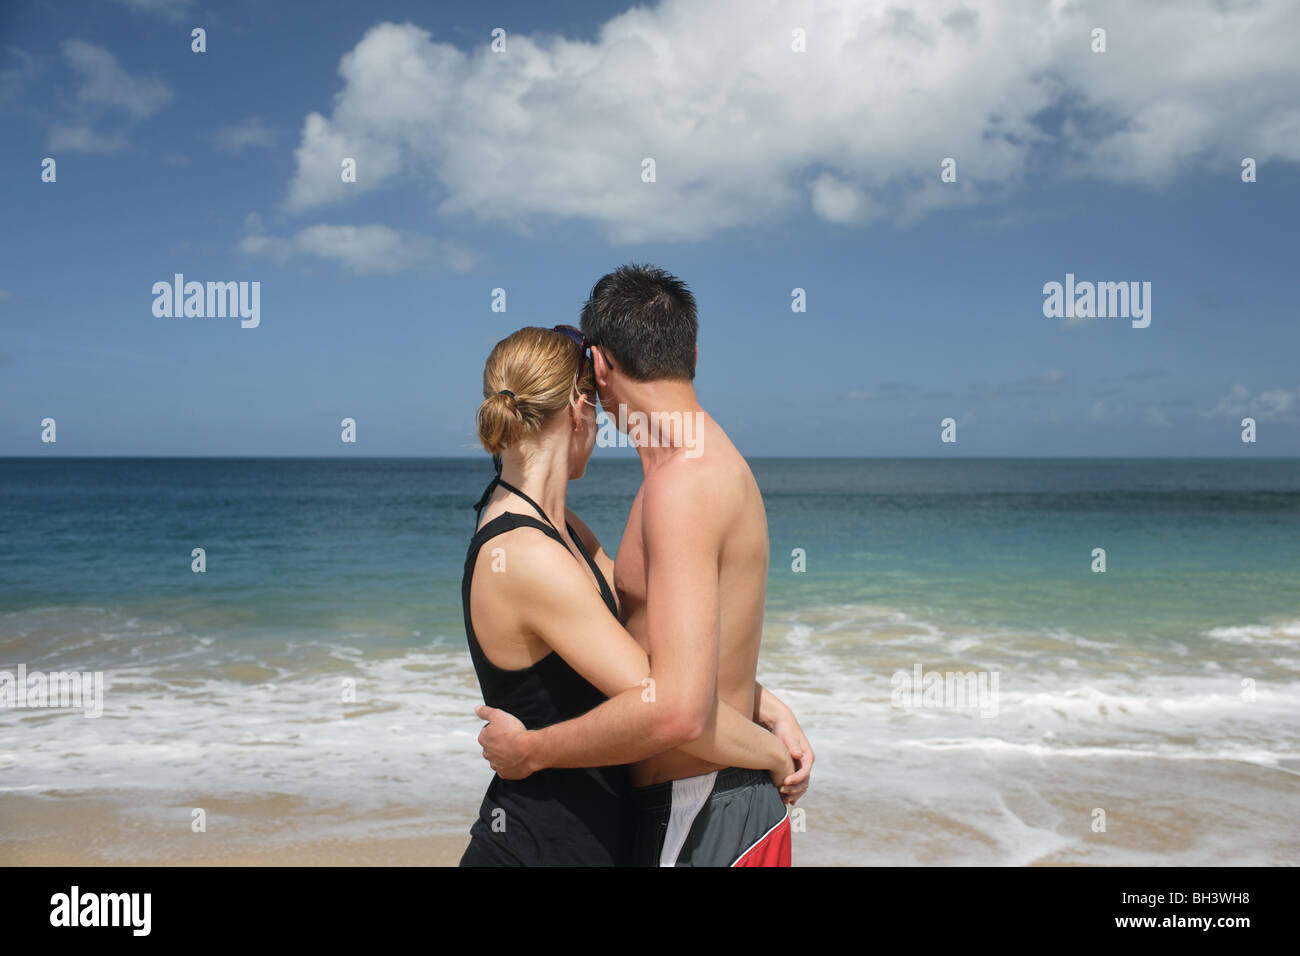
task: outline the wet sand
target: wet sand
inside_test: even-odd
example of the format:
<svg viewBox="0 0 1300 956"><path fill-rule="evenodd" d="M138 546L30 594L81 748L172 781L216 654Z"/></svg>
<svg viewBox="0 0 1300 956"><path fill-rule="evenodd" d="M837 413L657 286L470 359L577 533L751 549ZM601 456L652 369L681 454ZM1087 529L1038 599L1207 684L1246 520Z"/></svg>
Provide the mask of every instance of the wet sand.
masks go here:
<svg viewBox="0 0 1300 956"><path fill-rule="evenodd" d="M0 865L85 866L456 866L469 837L450 831L407 809L360 815L353 807L316 802L288 795L233 796L197 802L206 812L206 832L193 832L193 806L168 804L157 794L108 794L62 793L38 796L11 793L0 796Z"/></svg>
<svg viewBox="0 0 1300 956"><path fill-rule="evenodd" d="M1283 864L1300 860L1300 781L1294 773L1232 761L1167 761L1101 758L1059 766L1040 761L1001 761L999 802L973 814L971 805L955 809L886 790L856 793L838 784L830 766L803 802L794 837L794 865L1188 865L1212 856L1220 865ZM467 842L472 808L439 809L394 805L378 811L286 794L226 795L184 804L158 792L122 793L67 792L42 795L10 792L0 796L0 865L354 866L456 866ZM206 832L192 832L195 806L206 811ZM1094 830L1097 808L1106 810L1106 831Z"/></svg>

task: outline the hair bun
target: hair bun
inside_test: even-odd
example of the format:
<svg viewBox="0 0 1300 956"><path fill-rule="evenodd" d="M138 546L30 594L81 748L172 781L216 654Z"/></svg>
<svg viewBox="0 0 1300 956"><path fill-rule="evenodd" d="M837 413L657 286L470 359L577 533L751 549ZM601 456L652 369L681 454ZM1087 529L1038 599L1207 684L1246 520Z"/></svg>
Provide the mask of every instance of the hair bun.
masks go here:
<svg viewBox="0 0 1300 956"><path fill-rule="evenodd" d="M497 454L518 442L526 429L525 415L527 411L511 389L501 389L484 400L480 407L477 418L480 442L490 453Z"/></svg>
<svg viewBox="0 0 1300 956"><path fill-rule="evenodd" d="M482 382L482 402L477 415L478 434L482 445L491 455L516 446L528 435L538 432L552 416L571 406L575 381L580 391L594 389L594 379L589 363L584 363L582 353L571 338L553 330L526 326L496 344L485 364Z"/></svg>

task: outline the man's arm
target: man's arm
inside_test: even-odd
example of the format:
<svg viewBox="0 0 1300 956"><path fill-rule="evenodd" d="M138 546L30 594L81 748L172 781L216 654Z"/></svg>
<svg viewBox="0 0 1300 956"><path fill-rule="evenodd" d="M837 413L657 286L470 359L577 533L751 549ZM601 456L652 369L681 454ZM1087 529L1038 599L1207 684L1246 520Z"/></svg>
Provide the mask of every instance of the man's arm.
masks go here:
<svg viewBox="0 0 1300 956"><path fill-rule="evenodd" d="M740 731L736 720L760 733L754 744L757 751L769 750L768 735L729 707L719 707L716 695L717 645L719 628L718 551L721 532L711 486L689 472L679 472L675 482L648 484L643 497L642 531L647 563L647 617L651 677L646 685L625 690L581 717L535 731L496 734L490 725L480 739L499 773L514 778L548 767L599 766L637 761L682 745L714 747ZM767 764L781 782L795 769L781 753L782 768ZM479 708L481 717L497 714L489 708Z"/></svg>
<svg viewBox="0 0 1300 956"><path fill-rule="evenodd" d="M646 679L650 672L646 653L608 612L595 593L583 569L573 562L557 562L550 553L558 547L548 540L524 540L512 546L511 574L492 580L491 584L504 589L500 598L521 609L521 625L538 636L595 687L616 700L627 690L623 704L632 706L626 737L600 723L569 728L571 749L530 762L521 744L535 740L514 717L494 708L480 707L477 712L491 723L479 737L486 757L504 778L517 779L545 766L597 766L629 762L680 745L686 752L717 764L781 771L782 780L795 770L782 741L725 703L718 704L712 720L696 738L658 726L666 708L659 708L658 685ZM609 704L601 717L611 719ZM615 710L612 721L621 719Z"/></svg>

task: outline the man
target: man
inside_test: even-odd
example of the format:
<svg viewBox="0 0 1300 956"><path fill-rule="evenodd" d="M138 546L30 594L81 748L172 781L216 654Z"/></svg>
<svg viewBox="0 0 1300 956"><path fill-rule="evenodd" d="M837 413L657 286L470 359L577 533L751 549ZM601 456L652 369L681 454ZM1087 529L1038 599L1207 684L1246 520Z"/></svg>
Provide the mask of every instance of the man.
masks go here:
<svg viewBox="0 0 1300 956"><path fill-rule="evenodd" d="M581 331L590 344L601 404L637 447L644 473L617 555L614 573L626 629L647 649L651 677L576 719L528 732L511 715L483 706L476 712L489 723L479 738L485 756L500 775L513 780L543 768L631 764L637 817L636 852L639 865L790 865L789 808L807 789L814 754L789 709L755 681L769 554L764 504L750 469L721 428L700 408L694 389L698 326L693 295L677 278L657 268L629 264L598 280L582 312ZM675 749L711 731L720 699L776 732L791 753L793 772L774 781L767 772L721 767Z"/></svg>

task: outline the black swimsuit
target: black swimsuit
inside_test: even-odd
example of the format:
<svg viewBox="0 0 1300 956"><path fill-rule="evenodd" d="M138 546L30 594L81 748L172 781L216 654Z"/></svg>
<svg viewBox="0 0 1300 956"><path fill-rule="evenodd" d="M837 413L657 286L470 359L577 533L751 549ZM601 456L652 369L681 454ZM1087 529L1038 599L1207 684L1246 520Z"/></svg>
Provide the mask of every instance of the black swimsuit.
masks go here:
<svg viewBox="0 0 1300 956"><path fill-rule="evenodd" d="M612 767L541 770L521 780L506 780L494 775L471 831L471 841L459 864L463 866L631 866L633 828L627 767ZM491 539L519 527L534 527L568 548L560 534L536 503L497 475L474 508L479 513L497 485L527 501L544 520L506 511L478 529L470 541L462 584L462 602L469 649L486 705L509 712L531 730L577 717L606 700L606 696L577 673L555 651L524 669L508 670L495 666L481 650L471 622L470 595L473 573L481 547ZM594 574L607 608L617 617L617 605L611 588L570 524L568 532Z"/></svg>

